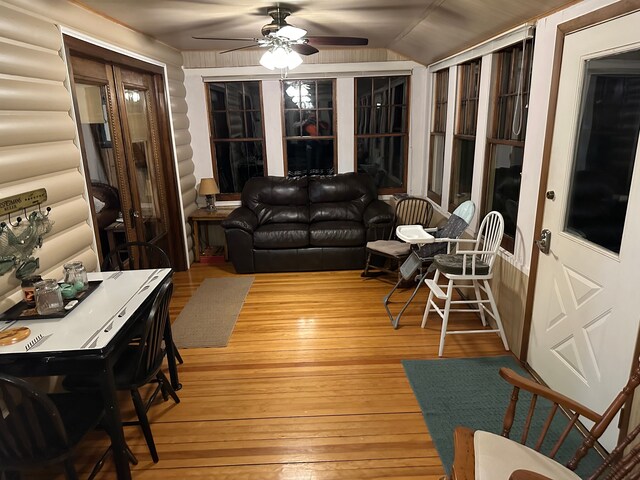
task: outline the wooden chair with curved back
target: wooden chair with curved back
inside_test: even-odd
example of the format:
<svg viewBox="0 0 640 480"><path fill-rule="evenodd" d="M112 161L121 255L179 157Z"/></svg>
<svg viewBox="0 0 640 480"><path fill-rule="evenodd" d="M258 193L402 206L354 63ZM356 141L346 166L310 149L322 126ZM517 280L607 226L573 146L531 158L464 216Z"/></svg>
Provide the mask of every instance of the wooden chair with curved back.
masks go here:
<svg viewBox="0 0 640 480"><path fill-rule="evenodd" d="M47 394L38 390L30 383L22 379L0 374L0 479L5 473L7 478L19 478L19 472L51 467L56 464L63 464L67 479L74 480L78 478L73 459L75 448L85 435L92 431L100 422L104 413L104 404L98 392Z"/></svg>
<svg viewBox="0 0 640 480"><path fill-rule="evenodd" d="M368 242L366 246L367 258L365 268L360 276L367 277L385 273L397 274L399 281L401 278L398 267L410 254L410 245L398 239L395 234L397 225L421 225L428 228L433 214L433 207L428 200L416 197L408 197L400 200L396 206L394 223L388 240L380 240ZM383 265L377 265L371 261L380 256L379 260L385 261Z"/></svg>
<svg viewBox="0 0 640 480"><path fill-rule="evenodd" d="M632 373L627 383L604 412L599 414L585 406L559 393L520 375L507 368L502 368L499 373L513 388L509 405L505 414L501 435L460 427L456 428L454 435L455 456L450 480L580 480L579 476L574 472L580 462L604 433L640 382L640 364ZM627 477L640 462L640 446L633 447L626 455L622 454L640 433L639 424L621 441L589 478L589 480L639 478L638 472ZM571 458L563 465L554 459L565 442L571 430L583 418L594 423ZM520 442L509 438L513 426L520 391L526 391L532 394ZM552 405L543 427L532 448L526 445L536 408L541 398L548 400ZM549 436L551 424L560 408L569 416L566 426L547 454L540 453Z"/></svg>
<svg viewBox="0 0 640 480"><path fill-rule="evenodd" d="M112 249L104 259L101 268L104 271L116 271L146 269L159 268L172 268L171 262L166 252L156 245L147 242L133 241L121 244ZM174 358L182 365L184 362L176 346L172 342ZM171 364L173 357L171 355L169 367L173 378L177 378L177 374L175 370L175 364ZM179 390L181 386L177 381L173 381L174 388ZM170 334L170 323L167 328Z"/></svg>

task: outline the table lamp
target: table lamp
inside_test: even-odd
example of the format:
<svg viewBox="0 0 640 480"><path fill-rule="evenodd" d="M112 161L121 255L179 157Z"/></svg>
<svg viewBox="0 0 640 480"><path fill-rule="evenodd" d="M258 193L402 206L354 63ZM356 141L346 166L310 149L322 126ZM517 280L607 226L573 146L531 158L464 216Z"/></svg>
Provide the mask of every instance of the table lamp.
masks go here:
<svg viewBox="0 0 640 480"><path fill-rule="evenodd" d="M212 211L216 211L217 209L215 205L215 194L220 193L218 186L214 178L202 178L199 188L199 194L206 197L207 210Z"/></svg>

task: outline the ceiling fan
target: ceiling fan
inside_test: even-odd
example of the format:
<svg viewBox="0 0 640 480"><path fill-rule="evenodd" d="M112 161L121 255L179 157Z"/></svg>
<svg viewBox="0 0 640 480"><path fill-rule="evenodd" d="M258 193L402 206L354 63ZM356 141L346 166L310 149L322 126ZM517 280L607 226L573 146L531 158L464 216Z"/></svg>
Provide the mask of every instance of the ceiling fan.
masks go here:
<svg viewBox="0 0 640 480"><path fill-rule="evenodd" d="M269 69L280 68L294 68L302 63L302 59L298 54L308 56L319 52L315 45L350 46L364 46L368 44L368 39L357 37L335 36L308 36L306 30L288 24L285 19L291 15L291 9L277 6L267 9L268 15L272 17L272 22L263 26L261 30L262 38L244 38L192 37L199 40L236 41L252 42L251 44L223 51L219 53L227 53L259 46L268 49L262 57L260 63Z"/></svg>

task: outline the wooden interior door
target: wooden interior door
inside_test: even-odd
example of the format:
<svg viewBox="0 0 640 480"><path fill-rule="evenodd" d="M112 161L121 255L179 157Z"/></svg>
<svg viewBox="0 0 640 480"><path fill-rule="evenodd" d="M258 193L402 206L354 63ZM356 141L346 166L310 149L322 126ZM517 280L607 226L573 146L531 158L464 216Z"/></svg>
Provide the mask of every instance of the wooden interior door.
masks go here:
<svg viewBox="0 0 640 480"><path fill-rule="evenodd" d="M638 144L640 125L640 13L633 13L565 36L543 221L543 227L551 232L550 251L539 255L528 363L551 387L599 412L603 411L624 384L631 369L640 321L637 305L637 286L640 282L638 259L640 240L640 166ZM609 449L617 443L618 431L615 421L602 438L603 445Z"/></svg>
<svg viewBox="0 0 640 480"><path fill-rule="evenodd" d="M162 123L164 104L157 74L117 64L98 58L92 58L70 51L76 116L80 133L89 193L95 199L91 202L100 259L114 246L125 241L142 241L154 244L166 251L175 269L185 269L186 265L178 200L179 195L172 158L170 154L167 125ZM110 202L100 195L105 190L110 190L116 201Z"/></svg>
<svg viewBox="0 0 640 480"><path fill-rule="evenodd" d="M168 232L168 216L165 180L162 173L161 150L159 142L160 134L157 119L157 101L154 94L153 77L149 74L130 70L115 65L108 73L110 82L116 94L117 108L122 134L122 170L127 174L128 193L123 212L128 218L128 238L132 240L154 243L165 251L169 251Z"/></svg>

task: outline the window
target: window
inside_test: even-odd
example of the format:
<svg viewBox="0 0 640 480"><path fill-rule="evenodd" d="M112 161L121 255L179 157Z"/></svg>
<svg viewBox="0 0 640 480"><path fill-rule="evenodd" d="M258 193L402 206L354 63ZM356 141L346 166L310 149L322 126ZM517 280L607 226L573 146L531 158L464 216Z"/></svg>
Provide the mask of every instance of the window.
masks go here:
<svg viewBox="0 0 640 480"><path fill-rule="evenodd" d="M532 52L532 41L528 40L525 44L515 45L497 53L495 83L495 98L493 106L493 122L489 130L488 147L488 163L485 180L483 214L495 209L503 215L505 222L505 235L503 239L503 248L513 252L517 220L518 207L526 128L527 112L530 85Z"/></svg>
<svg viewBox="0 0 640 480"><path fill-rule="evenodd" d="M282 81L284 104L284 130L286 147L285 151L287 176L292 177L311 175L330 175L335 173L335 150L336 146L334 108L334 80L303 80L301 81Z"/></svg>
<svg viewBox="0 0 640 480"><path fill-rule="evenodd" d="M265 175L263 118L260 83L254 80L253 82L212 82L208 84L211 138L214 171L221 193L218 198L227 199L237 198L248 178Z"/></svg>
<svg viewBox="0 0 640 480"><path fill-rule="evenodd" d="M457 121L454 139L454 150L453 154L449 203L449 211L452 211L463 202L470 199L473 176L475 145L480 79L481 59L478 59L459 65L459 87Z"/></svg>
<svg viewBox="0 0 640 480"><path fill-rule="evenodd" d="M355 134L356 146L356 171L367 173L373 177L380 193L394 193L406 191L407 158L408 144L408 85L409 81L407 76L395 76L393 77L364 77L356 79L356 130Z"/></svg>
<svg viewBox="0 0 640 480"><path fill-rule="evenodd" d="M429 161L428 192L428 197L438 203L442 201L442 189L444 161L444 151L446 127L448 96L448 89L449 71L446 69L435 73L434 106L431 134Z"/></svg>

